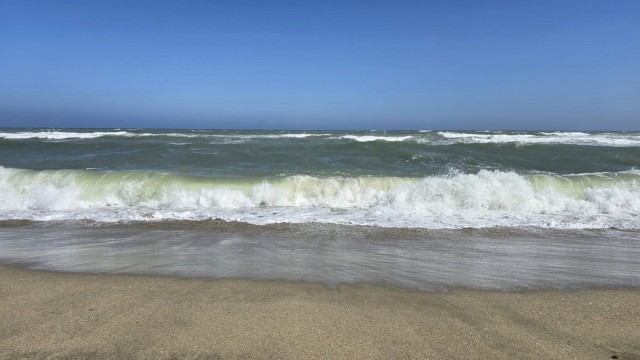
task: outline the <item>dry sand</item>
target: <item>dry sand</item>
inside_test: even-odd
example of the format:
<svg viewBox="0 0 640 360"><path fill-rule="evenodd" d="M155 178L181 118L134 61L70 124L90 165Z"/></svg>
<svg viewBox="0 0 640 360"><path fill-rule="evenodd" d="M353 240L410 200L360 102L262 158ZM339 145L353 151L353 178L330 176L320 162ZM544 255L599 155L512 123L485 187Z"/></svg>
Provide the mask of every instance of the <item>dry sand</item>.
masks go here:
<svg viewBox="0 0 640 360"><path fill-rule="evenodd" d="M3 265L0 269L0 358L150 358L261 358L322 359L333 358L500 359L546 359L640 359L640 290L597 290L564 292L552 291L515 293L460 290L444 293L430 293L371 286L340 286L336 291L314 284L267 281L178 279L148 276L117 276L65 274L28 271Z"/></svg>

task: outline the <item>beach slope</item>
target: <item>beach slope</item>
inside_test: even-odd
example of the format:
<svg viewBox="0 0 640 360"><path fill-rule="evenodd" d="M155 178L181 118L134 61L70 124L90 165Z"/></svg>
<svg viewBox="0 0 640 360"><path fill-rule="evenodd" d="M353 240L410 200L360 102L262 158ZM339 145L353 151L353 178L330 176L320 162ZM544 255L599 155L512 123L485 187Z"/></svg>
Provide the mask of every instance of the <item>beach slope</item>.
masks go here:
<svg viewBox="0 0 640 360"><path fill-rule="evenodd" d="M494 359L519 358L640 359L640 290L535 291L522 293L457 290L441 294L371 286L340 286L334 290L315 284L266 281L181 279L152 276L88 275L28 271L15 267L1 266L0 275L0 358L145 358L152 359L175 358L301 358L308 359L345 358Z"/></svg>

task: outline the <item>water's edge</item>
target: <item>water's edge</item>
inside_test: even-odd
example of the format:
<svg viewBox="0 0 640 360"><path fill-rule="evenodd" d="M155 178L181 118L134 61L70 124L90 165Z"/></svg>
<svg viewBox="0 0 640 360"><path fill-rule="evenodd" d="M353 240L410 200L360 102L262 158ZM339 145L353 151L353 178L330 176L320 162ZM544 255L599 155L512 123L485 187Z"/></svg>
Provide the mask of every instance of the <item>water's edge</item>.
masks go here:
<svg viewBox="0 0 640 360"><path fill-rule="evenodd" d="M19 265L28 269L79 273L156 275L188 278L269 280L320 283L332 288L342 284L368 284L432 291L447 291L460 288L503 291L640 288L640 232L636 230L569 230L526 228L498 228L443 230L412 228L389 228L325 224L289 224L255 225L211 220L207 221L142 222L110 224L85 222L46 222L8 221L0 222L0 264Z"/></svg>

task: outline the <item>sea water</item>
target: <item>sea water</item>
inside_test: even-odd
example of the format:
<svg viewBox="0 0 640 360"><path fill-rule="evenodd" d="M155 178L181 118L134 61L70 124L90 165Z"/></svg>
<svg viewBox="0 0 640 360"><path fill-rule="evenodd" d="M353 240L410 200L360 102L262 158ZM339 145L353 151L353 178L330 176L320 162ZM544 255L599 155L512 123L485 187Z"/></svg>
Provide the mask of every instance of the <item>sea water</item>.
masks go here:
<svg viewBox="0 0 640 360"><path fill-rule="evenodd" d="M382 131L246 131L115 129L0 129L0 216L2 239L0 260L60 270L175 274L189 276L281 278L328 282L380 281L422 288L442 286L503 287L507 284L529 287L570 287L591 283L579 274L598 262L603 275L591 285L639 285L639 265L630 255L638 254L640 223L640 132ZM571 264L555 282L548 279L552 271L538 278L517 266L543 264L541 254L553 255L553 248L567 257L546 265L548 270ZM468 275L463 281L450 275L486 260L501 264L485 283ZM95 246L105 251L105 242L118 259L113 266L97 265L104 254L83 250L74 263L68 252ZM181 255L158 264L152 255L170 249ZM241 252L231 252L218 244L235 238ZM209 263L196 255L213 251L217 255ZM253 264L262 264L260 271L247 272L240 269ZM583 258L565 249L581 249L589 250ZM122 241L118 240L104 234L120 233ZM236 259L232 268L222 258ZM503 250L513 256L495 258ZM360 231L369 234L367 239L359 238ZM177 243L167 244L169 233ZM256 236L265 242L257 248ZM543 247L531 253L532 244ZM267 247L269 252L249 252ZM33 250L47 255L33 257ZM313 225L313 235L304 231ZM471 251L477 248L484 259ZM386 269L389 260L397 265Z"/></svg>

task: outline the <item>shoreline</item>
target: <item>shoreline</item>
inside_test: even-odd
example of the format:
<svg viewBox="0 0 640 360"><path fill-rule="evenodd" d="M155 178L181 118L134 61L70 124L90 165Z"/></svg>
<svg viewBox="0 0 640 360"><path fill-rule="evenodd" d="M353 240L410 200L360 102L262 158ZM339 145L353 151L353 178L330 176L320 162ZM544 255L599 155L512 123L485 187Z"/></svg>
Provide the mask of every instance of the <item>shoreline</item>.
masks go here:
<svg viewBox="0 0 640 360"><path fill-rule="evenodd" d="M240 279L302 281L334 287L340 284L378 284L433 291L461 288L495 290L622 288L640 288L640 244L637 231L548 231L510 228L443 231L438 230L402 229L317 225L292 225L252 226L239 223L196 223L190 227L173 223L150 226L146 224L105 226L90 226L74 223L33 224L0 228L0 263L22 265L35 269L80 273L107 274L142 274L207 279Z"/></svg>
<svg viewBox="0 0 640 360"><path fill-rule="evenodd" d="M334 289L312 283L264 280L222 279L215 280L175 278L165 276L76 274L29 270L13 265L0 265L0 353L0 358L237 358L547 358L640 359L640 289L601 289L562 291L555 290L514 292L460 289L440 293L366 284L339 285Z"/></svg>

